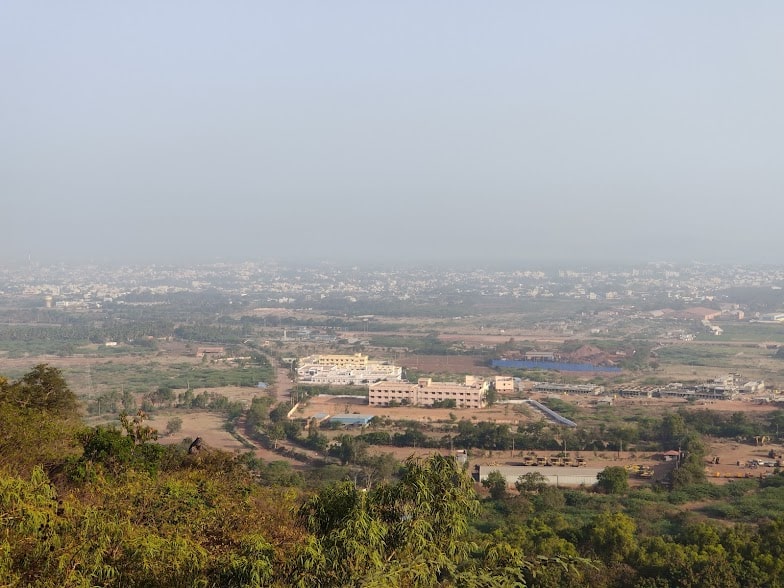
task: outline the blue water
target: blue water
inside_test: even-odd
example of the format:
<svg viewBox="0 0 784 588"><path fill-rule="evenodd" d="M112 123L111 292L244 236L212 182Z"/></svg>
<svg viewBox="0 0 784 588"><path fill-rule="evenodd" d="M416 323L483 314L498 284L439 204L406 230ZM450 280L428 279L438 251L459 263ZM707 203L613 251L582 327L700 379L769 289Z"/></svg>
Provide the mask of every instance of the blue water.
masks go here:
<svg viewBox="0 0 784 588"><path fill-rule="evenodd" d="M585 364L545 361L509 360L491 360L491 367L498 368L525 369L535 369L559 371L592 372L601 372L618 373L622 371L621 369L616 367L598 366L591 364Z"/></svg>

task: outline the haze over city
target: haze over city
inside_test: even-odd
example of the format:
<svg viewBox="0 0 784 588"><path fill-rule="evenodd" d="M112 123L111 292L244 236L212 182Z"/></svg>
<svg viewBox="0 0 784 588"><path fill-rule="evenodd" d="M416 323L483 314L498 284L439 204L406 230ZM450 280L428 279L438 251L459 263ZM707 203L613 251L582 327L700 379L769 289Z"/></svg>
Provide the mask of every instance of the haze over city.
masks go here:
<svg viewBox="0 0 784 588"><path fill-rule="evenodd" d="M270 257L296 260L468 262L523 260L781 262L784 173L784 113L782 4L774 2L740 3L508 2L285 3L150 2L134 4L9 2L0 7L0 62L6 78L0 99L0 191L4 205L0 260L87 261L190 261Z"/></svg>

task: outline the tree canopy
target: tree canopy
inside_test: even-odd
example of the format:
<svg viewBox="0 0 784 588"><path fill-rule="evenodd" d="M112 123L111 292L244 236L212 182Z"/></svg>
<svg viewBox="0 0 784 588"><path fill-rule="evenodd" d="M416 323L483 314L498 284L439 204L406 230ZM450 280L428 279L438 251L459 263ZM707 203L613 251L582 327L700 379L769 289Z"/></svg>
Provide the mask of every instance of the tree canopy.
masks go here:
<svg viewBox="0 0 784 588"><path fill-rule="evenodd" d="M251 453L236 455L214 450L188 454L188 443L161 446L144 413L122 414L115 426L87 427L78 420L76 401L58 370L42 364L14 382L0 376L0 585L58 587L232 586L241 587L500 587L513 586L609 588L708 587L784 587L784 474L714 486L702 480L704 445L687 418L668 420L667 439L679 439L687 455L673 479L674 488L629 488L625 468L608 468L600 474L600 491L555 488L533 472L517 480L518 493L510 496L500 474L488 477L490 496L478 497L474 480L449 456L411 457L402 466L390 456L371 456L362 440L342 440L335 450L346 466L332 465L312 473L323 482L303 491L303 476L283 462L266 463ZM258 424L287 424L269 419L270 402L254 402L249 414ZM503 429L482 427L490 442L503 441ZM698 512L677 506L686 502L701 505ZM464 426L466 438L481 428ZM744 427L742 417L724 422Z"/></svg>

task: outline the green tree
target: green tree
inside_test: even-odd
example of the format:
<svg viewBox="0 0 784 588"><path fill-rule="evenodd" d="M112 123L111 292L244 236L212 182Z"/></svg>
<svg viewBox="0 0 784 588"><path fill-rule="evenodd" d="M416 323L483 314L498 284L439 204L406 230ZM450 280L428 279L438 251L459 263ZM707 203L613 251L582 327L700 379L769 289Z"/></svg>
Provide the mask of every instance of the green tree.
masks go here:
<svg viewBox="0 0 784 588"><path fill-rule="evenodd" d="M133 418L123 413L119 417L121 428L100 426L81 431L77 437L83 448L83 455L69 463L69 475L76 480L89 478L92 467L99 463L107 472L116 475L132 469L152 473L157 472L166 448L156 443L157 431L145 424L146 414L140 410Z"/></svg>
<svg viewBox="0 0 784 588"><path fill-rule="evenodd" d="M57 369L41 364L13 384L0 375L0 466L19 474L30 474L37 465L49 467L61 462L79 447L73 436L80 425L76 411L76 400Z"/></svg>
<svg viewBox="0 0 784 588"><path fill-rule="evenodd" d="M498 398L498 394L496 390L495 385L491 385L488 389L486 395L486 400L488 405L491 406L497 402Z"/></svg>
<svg viewBox="0 0 784 588"><path fill-rule="evenodd" d="M40 410L46 410L61 415L74 415L78 404L75 396L68 386L59 369L45 364L39 364L19 380L9 385L6 380L0 387L0 402L13 403L19 407Z"/></svg>
<svg viewBox="0 0 784 588"><path fill-rule="evenodd" d="M624 494L628 489L628 473L625 468L618 466L611 466L606 468L597 474L597 487L606 494Z"/></svg>
<svg viewBox="0 0 784 588"><path fill-rule="evenodd" d="M548 487L548 481L545 476L538 472L530 472L520 476L515 483L516 488L520 494L537 494Z"/></svg>
<svg viewBox="0 0 784 588"><path fill-rule="evenodd" d="M661 425L659 435L660 442L668 449L676 449L682 442L687 433L687 427L683 416L677 413L664 415Z"/></svg>
<svg viewBox="0 0 784 588"><path fill-rule="evenodd" d="M393 484L382 485L370 492L359 491L354 484L344 482L327 488L306 502L300 510L300 517L312 534L294 558L290 576L296 586L364 586L371 587L456 585L452 581L459 573L458 567L469 557L471 546L465 539L469 514L476 512L477 503L470 478L458 468L454 459L436 455L426 460L407 459L400 481Z"/></svg>
<svg viewBox="0 0 784 588"><path fill-rule="evenodd" d="M596 517L588 532L589 542L593 551L607 563L620 562L629 557L637 548L637 541L636 537L637 529L633 520L628 516L622 513L616 513L604 512Z"/></svg>
<svg viewBox="0 0 784 588"><path fill-rule="evenodd" d="M365 457L360 464L361 478L363 484L365 488L370 489L376 484L390 481L394 475L400 470L401 465L391 452L379 455Z"/></svg>
<svg viewBox="0 0 784 588"><path fill-rule="evenodd" d="M166 386L164 387L160 387L153 393L149 397L150 401L154 404L158 405L171 406L175 399L174 391L170 387Z"/></svg>
<svg viewBox="0 0 784 588"><path fill-rule="evenodd" d="M167 421L166 430L166 435L173 435L179 432L182 428L183 421L181 417L173 417Z"/></svg>
<svg viewBox="0 0 784 588"><path fill-rule="evenodd" d="M274 409L269 412L269 418L274 422L279 422L285 420L290 410L290 406L286 404L282 403L277 405Z"/></svg>
<svg viewBox="0 0 784 588"><path fill-rule="evenodd" d="M486 478L482 482L483 487L487 488L492 499L496 500L505 499L508 495L507 483L506 479L501 472L497 470L490 471Z"/></svg>
<svg viewBox="0 0 784 588"><path fill-rule="evenodd" d="M366 457L368 444L364 441L356 440L352 435L342 435L329 447L328 454L339 459L342 465L357 464L363 462Z"/></svg>
<svg viewBox="0 0 784 588"><path fill-rule="evenodd" d="M285 437L285 430L281 422L273 422L265 428L268 436L273 442L273 448L277 450L278 442Z"/></svg>

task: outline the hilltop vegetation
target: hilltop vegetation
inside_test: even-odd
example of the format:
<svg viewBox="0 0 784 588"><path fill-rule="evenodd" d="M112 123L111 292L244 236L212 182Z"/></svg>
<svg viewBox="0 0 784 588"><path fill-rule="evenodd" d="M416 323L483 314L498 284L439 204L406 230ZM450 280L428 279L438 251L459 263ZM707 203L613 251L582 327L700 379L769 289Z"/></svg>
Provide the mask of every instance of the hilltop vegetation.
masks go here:
<svg viewBox="0 0 784 588"><path fill-rule="evenodd" d="M0 379L0 577L7 586L455 586L730 587L781 586L784 581L784 477L780 473L763 481L746 480L719 487L703 483L698 462L684 464L674 491L661 488L631 489L611 470L604 477L603 492L549 488L533 479L520 480L514 495L505 487L490 488L490 497L480 497L470 477L446 456L407 460L369 489L359 488L346 469L314 490L304 490L295 478L271 475L273 470L255 457L208 450L189 452L186 444L160 446L143 413L121 416L116 426L85 427L79 419L75 396L57 369L41 364L17 380ZM672 417L667 425L693 440L692 455L699 456L699 435L685 419Z"/></svg>

